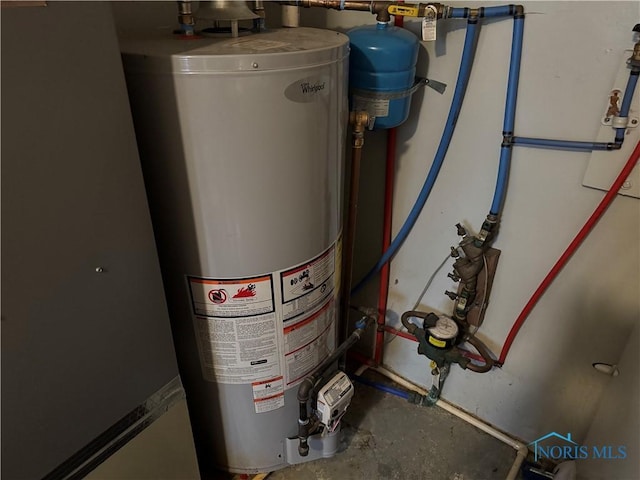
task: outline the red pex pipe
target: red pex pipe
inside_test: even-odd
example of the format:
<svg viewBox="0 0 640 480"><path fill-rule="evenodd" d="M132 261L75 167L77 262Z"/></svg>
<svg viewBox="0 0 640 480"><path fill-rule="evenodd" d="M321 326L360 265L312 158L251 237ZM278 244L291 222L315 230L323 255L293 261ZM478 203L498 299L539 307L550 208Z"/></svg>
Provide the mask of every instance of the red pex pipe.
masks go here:
<svg viewBox="0 0 640 480"><path fill-rule="evenodd" d="M639 141L634 150L618 176L600 203L579 232L546 276L525 306L513 325L503 345L497 365L503 365L512 344L517 334L525 321L541 297L599 220L615 198L618 192L640 158L640 143Z"/></svg>
<svg viewBox="0 0 640 480"><path fill-rule="evenodd" d="M392 239L392 210L395 170L397 135L397 129L393 128L388 131L387 142L385 176L384 211L382 252L388 249ZM374 362L379 365L383 360L384 338L384 330L386 322L387 299L389 284L389 278L390 266L388 261L381 270L380 275L380 282L378 296L378 328L376 334L376 338L374 356Z"/></svg>
<svg viewBox="0 0 640 480"><path fill-rule="evenodd" d="M392 238L392 212L396 156L397 140L397 129L393 128L388 131L387 140L385 171L385 182L382 250L383 254L389 248ZM377 365L381 365L383 361L384 340L389 282L390 262L387 262L382 268L380 274L380 282L378 296L378 325L376 333L374 355L374 361ZM403 17L399 15L394 17L394 25L397 27L403 27Z"/></svg>
<svg viewBox="0 0 640 480"><path fill-rule="evenodd" d="M398 330L393 327L385 325L384 327L384 331L396 336L397 336L416 342L418 341L415 336L409 333L404 331Z"/></svg>

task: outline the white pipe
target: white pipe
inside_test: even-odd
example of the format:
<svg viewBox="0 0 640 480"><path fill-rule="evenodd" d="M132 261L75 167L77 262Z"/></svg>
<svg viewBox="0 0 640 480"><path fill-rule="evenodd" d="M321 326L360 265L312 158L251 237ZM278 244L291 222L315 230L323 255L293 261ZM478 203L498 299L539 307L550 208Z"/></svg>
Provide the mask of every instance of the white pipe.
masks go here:
<svg viewBox="0 0 640 480"><path fill-rule="evenodd" d="M408 389L418 393L424 396L428 395L428 391L411 382L383 367L379 366L373 368L373 370L403 386Z"/></svg>
<svg viewBox="0 0 640 480"><path fill-rule="evenodd" d="M471 415L443 400L439 399L436 403L436 405L459 418L515 449L516 451L516 457L508 474L505 480L515 480L522 464L528 454L528 447L519 441L505 434L479 419ZM429 395L426 390L383 367L372 367L373 370L390 379L402 386L421 395ZM360 368L357 372L363 373L366 368Z"/></svg>

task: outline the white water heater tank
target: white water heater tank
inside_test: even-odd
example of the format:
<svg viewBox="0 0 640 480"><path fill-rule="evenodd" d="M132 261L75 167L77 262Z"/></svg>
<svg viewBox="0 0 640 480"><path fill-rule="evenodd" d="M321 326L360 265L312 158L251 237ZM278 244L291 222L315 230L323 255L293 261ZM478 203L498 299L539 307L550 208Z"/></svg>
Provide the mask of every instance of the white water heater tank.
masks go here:
<svg viewBox="0 0 640 480"><path fill-rule="evenodd" d="M348 110L346 93L348 37L331 31L300 27L232 38L184 39L168 32L122 38L123 60L182 379L185 389L202 472L220 468L239 473L270 472L288 464L284 438L297 436L298 403L296 399L297 386L336 346L341 250L340 237L345 133Z"/></svg>

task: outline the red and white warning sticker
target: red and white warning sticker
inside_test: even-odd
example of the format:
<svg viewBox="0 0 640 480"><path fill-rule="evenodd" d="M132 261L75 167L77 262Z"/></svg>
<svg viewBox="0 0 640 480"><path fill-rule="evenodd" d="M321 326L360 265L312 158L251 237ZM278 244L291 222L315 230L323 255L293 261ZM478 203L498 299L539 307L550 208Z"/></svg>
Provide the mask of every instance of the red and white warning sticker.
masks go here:
<svg viewBox="0 0 640 480"><path fill-rule="evenodd" d="M194 316L194 325L204 379L208 381L232 384L242 384L274 378L282 374L281 366L279 323L275 309L272 275L266 275L248 278L226 279L216 279L196 277L191 276L187 277Z"/></svg>
<svg viewBox="0 0 640 480"><path fill-rule="evenodd" d="M284 269L248 277L206 277L185 275L203 378L207 381L223 384L251 385L256 413L268 412L285 406L285 391L295 387L336 348L336 305L340 274L341 242L339 238L314 256Z"/></svg>
<svg viewBox="0 0 640 480"><path fill-rule="evenodd" d="M280 284L282 300L283 318L285 322L308 313L313 310L327 298L334 294L335 284L336 254L335 244L332 244L326 251L314 258L293 268L280 273Z"/></svg>
<svg viewBox="0 0 640 480"><path fill-rule="evenodd" d="M273 284L271 275L264 276L229 280L194 277L188 277L190 294L195 315L210 317L245 317L275 312L274 303Z"/></svg>
<svg viewBox="0 0 640 480"><path fill-rule="evenodd" d="M284 406L284 380L282 376L271 379L252 383L254 403L256 413L261 413L277 409Z"/></svg>

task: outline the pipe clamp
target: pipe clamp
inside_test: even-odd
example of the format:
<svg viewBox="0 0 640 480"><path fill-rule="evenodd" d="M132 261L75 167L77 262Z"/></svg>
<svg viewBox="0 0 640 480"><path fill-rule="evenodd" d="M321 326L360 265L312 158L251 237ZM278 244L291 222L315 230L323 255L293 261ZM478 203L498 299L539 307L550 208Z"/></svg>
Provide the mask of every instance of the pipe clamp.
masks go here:
<svg viewBox="0 0 640 480"><path fill-rule="evenodd" d="M402 91L382 92L360 89L352 89L350 94L363 98L377 100L393 100L408 97L424 86L428 85L435 90L442 94L446 88L446 84L441 82L424 78L417 78L411 88Z"/></svg>
<svg viewBox="0 0 640 480"><path fill-rule="evenodd" d="M624 117L614 116L612 117L605 117L602 121L603 125L610 126L615 129L622 128L633 128L637 127L639 122L638 118L634 117Z"/></svg>

